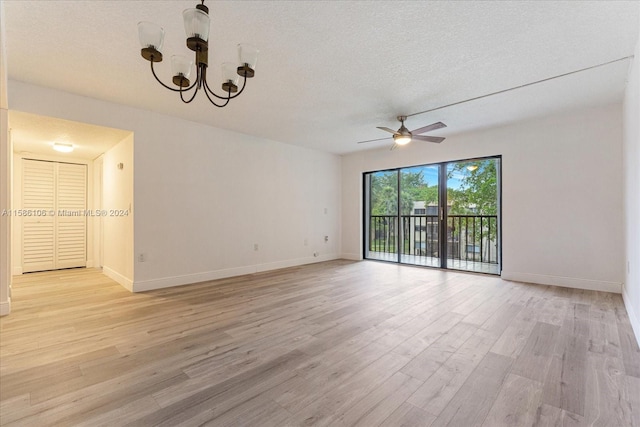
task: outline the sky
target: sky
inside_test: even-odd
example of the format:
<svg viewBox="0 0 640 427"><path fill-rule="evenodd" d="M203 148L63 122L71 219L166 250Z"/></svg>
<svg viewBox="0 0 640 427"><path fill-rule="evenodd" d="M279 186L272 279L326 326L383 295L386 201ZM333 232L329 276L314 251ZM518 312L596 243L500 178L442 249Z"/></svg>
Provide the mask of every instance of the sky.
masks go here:
<svg viewBox="0 0 640 427"><path fill-rule="evenodd" d="M419 166L417 167L407 168L402 170L415 173L422 171L423 172L424 182L431 186L438 185L438 166ZM447 188L459 189L461 185L461 181L464 177L464 174L459 172L455 172L452 177L447 180Z"/></svg>
<svg viewBox="0 0 640 427"><path fill-rule="evenodd" d="M403 168L399 170L414 173L422 172L423 176L423 181L430 186L438 185L438 175L439 165L435 164L436 165L428 165ZM460 171L451 172L455 164L464 163L472 164L479 162L470 160L465 162L453 162L447 164L447 172L452 175L447 180L447 187L453 189L459 190L465 177L469 172L464 168ZM493 159L488 159L484 161L496 161ZM386 171L379 173L388 173Z"/></svg>

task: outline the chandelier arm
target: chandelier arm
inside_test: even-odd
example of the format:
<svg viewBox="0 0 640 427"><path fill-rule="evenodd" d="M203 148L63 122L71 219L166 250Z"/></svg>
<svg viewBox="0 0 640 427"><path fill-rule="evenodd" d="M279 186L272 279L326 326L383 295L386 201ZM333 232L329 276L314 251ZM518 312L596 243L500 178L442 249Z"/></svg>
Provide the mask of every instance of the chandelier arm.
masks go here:
<svg viewBox="0 0 640 427"><path fill-rule="evenodd" d="M219 95L217 95L214 91L209 88L208 83L204 78L205 93L209 93L219 99L227 100L226 101L224 105L226 105L230 99L233 99L237 97L242 93L245 88L247 79L245 75L242 87L239 92L232 96L230 90L227 97L223 97Z"/></svg>
<svg viewBox="0 0 640 427"><path fill-rule="evenodd" d="M206 66L200 64L196 66L197 74L196 80L197 86L197 90L200 90L202 87L202 82L207 79L206 78Z"/></svg>
<svg viewBox="0 0 640 427"><path fill-rule="evenodd" d="M154 77L157 81L159 83L165 88L175 92L179 92L191 90L196 84L197 82L197 78L196 81L191 86L186 89L183 90L182 88L178 89L173 88L168 86L161 81L156 74L153 65L153 61L150 61L151 65L151 70Z"/></svg>
<svg viewBox="0 0 640 427"><path fill-rule="evenodd" d="M224 98L216 94L212 91L210 89L207 82L206 77L206 70L207 69L203 68L201 83L205 83L201 85L201 86L210 103L219 108L222 108L226 106L229 102L230 97ZM224 99L225 103L221 105L216 103L211 97L210 94L211 94L220 99Z"/></svg>
<svg viewBox="0 0 640 427"><path fill-rule="evenodd" d="M201 77L200 68L198 67L197 69L196 78L195 82L187 89L183 89L181 85L179 90L180 94L180 97L182 101L182 102L187 104L192 102L195 98L200 88L201 87L197 86L193 94L189 100L185 100L184 97L183 93L187 92L188 91L196 85L201 80L200 77Z"/></svg>
<svg viewBox="0 0 640 427"><path fill-rule="evenodd" d="M230 95L230 99L233 99L237 97L242 93L245 88L247 80L247 79L246 75L244 78L242 87L235 95L231 96Z"/></svg>
<svg viewBox="0 0 640 427"><path fill-rule="evenodd" d="M230 99L230 97L224 98L221 97L212 92L211 93L215 96L221 99L225 99L226 100L224 104L220 105L215 102L211 97L209 93L210 90L206 84L206 79L205 82L205 88L204 92L207 97L211 103L215 106L220 108L224 107L229 103Z"/></svg>
<svg viewBox="0 0 640 427"><path fill-rule="evenodd" d="M218 95L212 90L209 87L206 78L203 79L204 83L204 87L206 88L205 92L207 92L214 96L215 97L222 100L228 100L229 98L230 97L225 97Z"/></svg>
<svg viewBox="0 0 640 427"><path fill-rule="evenodd" d="M185 99L183 95L183 93L187 92L188 90L184 90L183 91L181 87L179 91L180 93L180 97L182 101L182 102L187 104L192 102L195 98L198 92L198 89L196 89L190 99L186 100Z"/></svg>

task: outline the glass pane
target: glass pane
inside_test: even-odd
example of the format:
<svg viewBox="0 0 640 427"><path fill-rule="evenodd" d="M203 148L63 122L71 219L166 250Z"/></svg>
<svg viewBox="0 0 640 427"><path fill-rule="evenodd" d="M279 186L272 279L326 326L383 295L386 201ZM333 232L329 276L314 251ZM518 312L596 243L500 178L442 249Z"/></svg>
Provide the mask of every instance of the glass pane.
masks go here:
<svg viewBox="0 0 640 427"><path fill-rule="evenodd" d="M411 264L440 267L439 250L438 225L439 203L438 177L440 167L436 165L407 168L401 170L401 219L402 225L401 230L401 262Z"/></svg>
<svg viewBox="0 0 640 427"><path fill-rule="evenodd" d="M367 253L364 255L368 258L393 261L398 261L397 249L398 235L398 171L383 171L369 174L369 231Z"/></svg>
<svg viewBox="0 0 640 427"><path fill-rule="evenodd" d="M499 159L482 159L469 161L451 163L447 164L447 268L489 273L499 274L499 222L498 218L499 206L498 188L499 166Z"/></svg>

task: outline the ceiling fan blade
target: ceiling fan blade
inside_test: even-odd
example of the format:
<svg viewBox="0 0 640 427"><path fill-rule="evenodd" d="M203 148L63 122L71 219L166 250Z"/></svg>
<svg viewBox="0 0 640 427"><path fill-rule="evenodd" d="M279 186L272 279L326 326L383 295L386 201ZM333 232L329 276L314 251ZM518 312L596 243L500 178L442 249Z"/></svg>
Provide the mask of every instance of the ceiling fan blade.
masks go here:
<svg viewBox="0 0 640 427"><path fill-rule="evenodd" d="M429 131L438 129L446 127L446 125L445 124L441 122L437 122L430 125L425 126L412 131L410 132L414 135L418 135Z"/></svg>
<svg viewBox="0 0 640 427"><path fill-rule="evenodd" d="M398 147L398 144L394 142L395 143L391 146L390 151L392 151Z"/></svg>
<svg viewBox="0 0 640 427"><path fill-rule="evenodd" d="M414 135L416 136L412 136L412 140L426 141L428 142L439 143L446 139L444 137L424 136L418 135Z"/></svg>
<svg viewBox="0 0 640 427"><path fill-rule="evenodd" d="M361 141L357 142L357 144L360 144L365 143L378 141L385 140L389 139L389 137L384 137L386 138L381 138L369 140Z"/></svg>
<svg viewBox="0 0 640 427"><path fill-rule="evenodd" d="M376 127L379 129L386 131L390 133L395 134L398 132L387 127Z"/></svg>

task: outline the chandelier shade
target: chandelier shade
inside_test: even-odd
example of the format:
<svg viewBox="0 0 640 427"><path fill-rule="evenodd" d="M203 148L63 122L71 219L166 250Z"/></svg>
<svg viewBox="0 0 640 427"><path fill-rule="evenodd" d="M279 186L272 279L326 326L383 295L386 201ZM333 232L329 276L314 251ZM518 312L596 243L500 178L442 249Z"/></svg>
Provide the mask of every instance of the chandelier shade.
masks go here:
<svg viewBox="0 0 640 427"><path fill-rule="evenodd" d="M173 55L171 58L171 65L172 71L174 78L174 84L184 87L189 86L189 80L192 70L193 62L183 55ZM179 82L182 78L182 83L176 83L176 77Z"/></svg>
<svg viewBox="0 0 640 427"><path fill-rule="evenodd" d="M141 46L141 56L150 62L151 73L161 86L173 92L179 92L180 99L185 103L191 103L200 91L204 92L208 100L217 107L223 107L243 92L246 86L247 79L254 77L258 54L258 48L248 44L238 44L238 51L239 64L227 62L222 64L222 81L221 88L225 94L219 95L211 89L207 80L210 21L207 7L202 3L191 9L183 10L183 16L186 38L186 46L196 54L194 62L183 55L175 55L171 57L172 82L175 88L163 83L157 75L153 64L162 61L162 47L164 40L164 30L158 25L145 21L138 23L138 29ZM192 83L190 79L195 64L196 74ZM243 81L239 89L240 77Z"/></svg>
<svg viewBox="0 0 640 427"><path fill-rule="evenodd" d="M229 85L231 92L237 92L237 85L240 77L237 73L237 67L235 63L227 62L222 64L223 90L226 86L225 83Z"/></svg>
<svg viewBox="0 0 640 427"><path fill-rule="evenodd" d="M239 63L242 65L247 64L251 69L255 70L257 64L257 60L259 51L255 46L248 44L238 44L238 49Z"/></svg>
<svg viewBox="0 0 640 427"><path fill-rule="evenodd" d="M143 21L138 23L138 30L140 43L143 48L153 48L160 52L162 51L163 44L164 40L164 32L163 28L158 25L151 22Z"/></svg>
<svg viewBox="0 0 640 427"><path fill-rule="evenodd" d="M186 36L188 38L196 38L207 42L208 40L210 28L210 20L208 14L201 10L196 8L184 10L183 15L184 24Z"/></svg>
<svg viewBox="0 0 640 427"><path fill-rule="evenodd" d="M142 21L138 23L138 31L139 39L142 49L142 55L146 60L152 60L149 58L155 54L154 62L160 62L162 59L162 52L164 40L164 29L158 25L151 22Z"/></svg>

